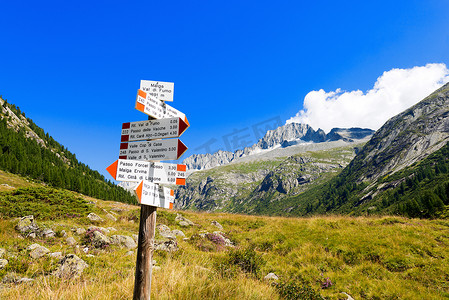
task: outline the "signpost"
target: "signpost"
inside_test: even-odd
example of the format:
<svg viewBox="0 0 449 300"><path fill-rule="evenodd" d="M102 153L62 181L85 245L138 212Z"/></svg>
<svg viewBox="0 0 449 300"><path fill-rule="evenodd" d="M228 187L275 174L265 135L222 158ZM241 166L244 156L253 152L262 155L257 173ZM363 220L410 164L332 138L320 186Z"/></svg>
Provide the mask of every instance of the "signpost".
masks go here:
<svg viewBox="0 0 449 300"><path fill-rule="evenodd" d="M124 142L144 140L167 138L175 138L181 136L182 134L189 126L184 120L178 117L164 119L123 123L122 130L121 141Z"/></svg>
<svg viewBox="0 0 449 300"><path fill-rule="evenodd" d="M119 158L122 159L128 159L150 161L173 160L177 160L188 148L178 139L169 139L167 140L162 140L144 141L125 143L121 143L120 147Z"/></svg>
<svg viewBox="0 0 449 300"><path fill-rule="evenodd" d="M186 165L178 164L173 164L157 162L150 162L135 160L130 160L118 159L106 169L115 180L122 181L139 182L143 180L151 183L168 184L185 185L186 175Z"/></svg>
<svg viewBox="0 0 449 300"><path fill-rule="evenodd" d="M135 105L136 109L148 115L148 121L133 122L123 123L122 128L119 159L109 166L107 170L114 179L130 184L137 184L135 191L141 207L134 291L133 300L150 299L152 267L152 253L154 249L154 242L156 223L156 215L157 207L172 209L174 201L174 191L166 187L159 186L159 184L169 184L184 185L186 180L186 165L161 163L160 160L177 160L188 148L178 139L189 126L189 122L183 113L168 105L162 101L173 101L174 89L174 83L142 80L138 92Z"/></svg>

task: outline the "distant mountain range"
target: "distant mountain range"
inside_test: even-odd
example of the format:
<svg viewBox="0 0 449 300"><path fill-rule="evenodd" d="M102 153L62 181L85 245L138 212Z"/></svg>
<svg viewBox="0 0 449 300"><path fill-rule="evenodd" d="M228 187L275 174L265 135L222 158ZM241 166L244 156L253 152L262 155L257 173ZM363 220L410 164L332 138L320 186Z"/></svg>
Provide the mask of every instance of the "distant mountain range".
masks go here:
<svg viewBox="0 0 449 300"><path fill-rule="evenodd" d="M254 146L233 152L218 152L212 155L195 155L184 160L191 168L202 171L194 172L187 180L187 185L177 189L177 207L199 210L275 215L306 215L334 213L339 214L398 214L413 217L431 217L449 215L449 84L446 84L417 104L389 120L370 138L372 131L368 129L334 129L326 135L322 130L315 131L306 124L288 124L268 133Z"/></svg>
<svg viewBox="0 0 449 300"><path fill-rule="evenodd" d="M352 142L355 140L360 140L372 135L374 131L370 129L354 128L345 129L337 128L332 129L327 135L322 129L315 130L307 124L290 123L273 130L268 131L262 139L252 146L233 152L225 151L221 151L211 154L194 154L183 160L189 170L202 170L224 165L244 157L259 153L263 151L272 150L278 148L283 148L306 143L319 143L342 140L348 142Z"/></svg>

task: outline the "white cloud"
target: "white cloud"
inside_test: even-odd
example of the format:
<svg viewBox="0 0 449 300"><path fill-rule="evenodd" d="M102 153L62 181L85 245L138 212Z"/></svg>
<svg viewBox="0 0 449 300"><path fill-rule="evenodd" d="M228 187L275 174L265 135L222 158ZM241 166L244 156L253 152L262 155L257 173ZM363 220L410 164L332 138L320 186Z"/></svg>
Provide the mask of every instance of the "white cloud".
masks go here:
<svg viewBox="0 0 449 300"><path fill-rule="evenodd" d="M287 123L297 122L309 124L315 129L320 128L327 132L331 129L337 127L344 128L355 127L370 128L376 130L382 126L388 119L412 106L449 81L449 71L445 64L428 64L424 66L407 69L394 69L384 72L377 80L373 88L365 93L359 90L353 91L343 91L339 89L329 92L322 90L309 92L304 98L303 109L287 121Z"/></svg>

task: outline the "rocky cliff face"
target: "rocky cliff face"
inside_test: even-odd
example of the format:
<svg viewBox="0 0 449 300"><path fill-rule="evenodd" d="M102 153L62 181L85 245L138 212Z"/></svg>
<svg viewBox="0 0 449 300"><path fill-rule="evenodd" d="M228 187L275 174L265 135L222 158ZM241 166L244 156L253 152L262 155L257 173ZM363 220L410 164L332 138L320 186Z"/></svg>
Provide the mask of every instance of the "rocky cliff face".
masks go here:
<svg viewBox="0 0 449 300"><path fill-rule="evenodd" d="M389 120L379 129L356 157L349 167L348 174L356 174L356 181L361 182L368 181L372 182L388 174L392 174L425 158L430 154L438 150L445 145L449 140L449 83L448 83L417 104Z"/></svg>
<svg viewBox="0 0 449 300"><path fill-rule="evenodd" d="M252 146L234 152L224 151L219 151L213 154L195 154L185 159L183 162L189 170L200 170L209 169L218 166L225 165L238 159L247 156L260 152L262 150L273 149L277 147L287 147L304 143L318 143L341 140L351 142L365 138L375 132L369 129L354 128L346 129L334 128L326 135L324 131L320 129L316 131L307 124L290 123L273 130L268 131L262 139Z"/></svg>
<svg viewBox="0 0 449 300"><path fill-rule="evenodd" d="M263 200L268 199L272 201L279 200L296 195L332 176L348 164L353 157L360 144L356 143L347 142L340 144L335 143L333 148L312 152L306 151L287 157L272 157L268 155L259 159L234 163L206 170L195 172L188 177L186 186L177 187L175 208L211 211L242 212L249 213Z"/></svg>

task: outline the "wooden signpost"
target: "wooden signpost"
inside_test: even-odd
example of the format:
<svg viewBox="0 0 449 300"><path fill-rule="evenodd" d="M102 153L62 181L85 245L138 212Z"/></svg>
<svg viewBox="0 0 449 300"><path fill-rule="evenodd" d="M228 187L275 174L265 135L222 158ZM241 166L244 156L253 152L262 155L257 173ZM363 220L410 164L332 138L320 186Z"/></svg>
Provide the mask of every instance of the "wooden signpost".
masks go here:
<svg viewBox="0 0 449 300"><path fill-rule="evenodd" d="M152 255L154 248L154 240L156 224L156 215L157 207L172 209L174 201L174 191L158 184L168 184L185 185L186 173L186 165L161 163L160 160L177 160L188 148L177 138L190 126L185 114L166 104L162 101L173 101L174 83L142 80L140 86L136 100L135 108L149 116L148 121L144 121L123 123L122 129L119 159L110 165L107 170L114 179L125 182L132 182L136 183L135 189L136 195L141 206L135 279L133 299L137 300L150 299L152 268Z"/></svg>

